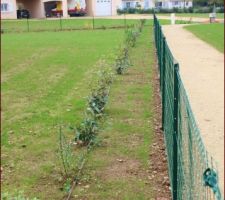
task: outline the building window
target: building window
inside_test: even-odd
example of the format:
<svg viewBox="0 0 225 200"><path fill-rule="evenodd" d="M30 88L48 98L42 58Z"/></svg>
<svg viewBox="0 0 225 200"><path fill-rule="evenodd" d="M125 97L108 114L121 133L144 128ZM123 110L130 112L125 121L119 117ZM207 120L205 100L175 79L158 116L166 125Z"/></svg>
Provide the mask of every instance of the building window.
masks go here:
<svg viewBox="0 0 225 200"><path fill-rule="evenodd" d="M6 3L1 3L1 12L5 12L9 11L9 5Z"/></svg>
<svg viewBox="0 0 225 200"><path fill-rule="evenodd" d="M162 7L162 2L157 2L157 7Z"/></svg>
<svg viewBox="0 0 225 200"><path fill-rule="evenodd" d="M178 6L178 1L175 1L171 4L173 4L173 6Z"/></svg>
<svg viewBox="0 0 225 200"><path fill-rule="evenodd" d="M126 2L126 8L130 8L131 7L131 3L130 2Z"/></svg>

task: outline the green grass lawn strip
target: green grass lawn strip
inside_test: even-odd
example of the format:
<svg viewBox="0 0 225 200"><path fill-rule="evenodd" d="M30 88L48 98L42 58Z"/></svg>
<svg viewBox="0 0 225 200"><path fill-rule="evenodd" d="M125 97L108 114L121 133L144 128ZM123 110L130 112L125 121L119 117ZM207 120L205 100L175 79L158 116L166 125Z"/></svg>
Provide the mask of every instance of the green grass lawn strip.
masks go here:
<svg viewBox="0 0 225 200"><path fill-rule="evenodd" d="M197 25L185 26L184 28L192 33L202 40L206 42L218 50L222 53L224 52L224 24L204 24L202 25Z"/></svg>
<svg viewBox="0 0 225 200"><path fill-rule="evenodd" d="M95 63L103 56L114 52L123 39L124 35L124 30L100 30L96 31L62 32L25 33L21 34L6 34L2 36L2 55L4 58L2 62L2 72L3 76L7 74L6 80L2 82L1 86L3 98L2 101L3 113L2 140L2 165L4 169L4 180L2 184L3 191L7 191L12 192L17 189L24 190L26 195L30 197L36 196L42 199L61 199L65 193L60 190L63 184L59 182L61 167L61 162L57 156L59 123L75 124L83 118L86 101L85 97L89 94L88 82L92 79L92 71L96 68ZM34 62L29 63L28 58L43 51L44 49L47 55L38 56L38 59L34 58ZM12 58L12 52L17 56ZM20 65L27 61L22 68ZM21 50L23 45L24 51Z"/></svg>
<svg viewBox="0 0 225 200"><path fill-rule="evenodd" d="M208 18L209 20L209 13L175 13L176 16L181 17L191 17L204 18ZM216 13L216 17L219 19L223 19L224 17L224 13ZM158 16L170 16L170 14L159 13L159 14L156 15Z"/></svg>
<svg viewBox="0 0 225 200"><path fill-rule="evenodd" d="M89 199L93 200L108 199L147 199L151 198L153 194L150 184L147 179L146 172L148 164L148 160L149 150L153 135L151 120L153 116L152 109L152 88L150 83L152 72L151 67L153 64L152 42L147 42L152 32L151 28L146 28L138 39L136 47L131 52L131 58L133 65L126 74L117 77L111 88L110 98L106 113L107 115L103 130L98 134L102 141L102 146L95 149L90 156L85 167L85 173L80 185L73 191L74 199Z"/></svg>

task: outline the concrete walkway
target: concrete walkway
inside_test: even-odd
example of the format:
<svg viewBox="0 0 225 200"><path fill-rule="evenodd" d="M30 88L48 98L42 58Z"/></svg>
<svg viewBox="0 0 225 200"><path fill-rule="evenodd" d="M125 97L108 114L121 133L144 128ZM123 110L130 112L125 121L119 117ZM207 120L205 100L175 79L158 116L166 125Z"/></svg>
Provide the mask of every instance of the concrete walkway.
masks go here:
<svg viewBox="0 0 225 200"><path fill-rule="evenodd" d="M209 154L212 155L218 164L220 182L221 190L224 197L224 123L224 55L206 43L194 36L194 35L183 28L184 25L168 25L163 27L163 31L167 39L168 44L175 58L180 63L180 73L190 101L191 106L201 133L202 135L203 141Z"/></svg>

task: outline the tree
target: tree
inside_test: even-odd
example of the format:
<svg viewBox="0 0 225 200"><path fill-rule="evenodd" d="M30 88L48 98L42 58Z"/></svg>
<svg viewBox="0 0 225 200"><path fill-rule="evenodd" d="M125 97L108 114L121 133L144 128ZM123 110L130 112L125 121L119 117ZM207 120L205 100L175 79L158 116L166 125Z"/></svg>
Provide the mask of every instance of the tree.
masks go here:
<svg viewBox="0 0 225 200"><path fill-rule="evenodd" d="M214 5L218 6L224 6L224 0L193 0L194 7L195 6L208 6L216 4Z"/></svg>
<svg viewBox="0 0 225 200"><path fill-rule="evenodd" d="M222 0L209 0L209 5L215 5L213 4L220 6L224 6L224 1Z"/></svg>
<svg viewBox="0 0 225 200"><path fill-rule="evenodd" d="M193 5L196 6L207 6L208 4L208 0L193 0Z"/></svg>

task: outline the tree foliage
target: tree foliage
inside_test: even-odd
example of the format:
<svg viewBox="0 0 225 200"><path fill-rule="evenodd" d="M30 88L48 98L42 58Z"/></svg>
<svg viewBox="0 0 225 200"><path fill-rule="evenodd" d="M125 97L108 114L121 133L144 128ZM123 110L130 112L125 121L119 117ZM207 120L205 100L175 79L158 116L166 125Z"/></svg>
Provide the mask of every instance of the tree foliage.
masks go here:
<svg viewBox="0 0 225 200"><path fill-rule="evenodd" d="M193 4L196 6L209 6L215 4L217 5L215 6L224 6L224 1L222 0L193 0Z"/></svg>

